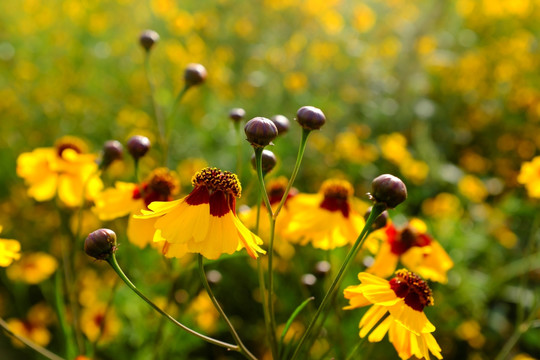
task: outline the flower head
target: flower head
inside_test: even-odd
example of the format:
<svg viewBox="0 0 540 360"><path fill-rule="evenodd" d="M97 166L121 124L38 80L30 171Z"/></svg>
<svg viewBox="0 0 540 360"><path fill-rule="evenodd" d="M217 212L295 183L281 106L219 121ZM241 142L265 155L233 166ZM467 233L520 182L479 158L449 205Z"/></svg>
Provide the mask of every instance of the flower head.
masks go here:
<svg viewBox="0 0 540 360"><path fill-rule="evenodd" d="M101 189L103 185L97 174L98 167L95 154L84 154L85 147L81 140L71 137L64 137L59 140L53 148L38 148L30 152L22 153L17 160L17 174L24 179L28 186L28 195L39 201L45 201L53 199L56 193L65 205L72 207L80 206L85 199L91 200Z"/></svg>
<svg viewBox="0 0 540 360"><path fill-rule="evenodd" d="M38 303L30 308L25 319L20 319L12 318L7 321L10 330L17 335L22 336L41 346L47 346L51 339L51 334L47 327L54 321L54 314L51 308L43 303ZM25 345L16 339L11 340L16 347L24 347Z"/></svg>
<svg viewBox="0 0 540 360"><path fill-rule="evenodd" d="M362 284L348 287L344 290L344 297L349 300L349 305L343 309L352 309L365 306L372 305L360 320L359 326L360 330L359 335L363 338L371 332L368 338L370 342L380 342L386 333L401 359L408 359L413 356L429 359L430 351L437 359L442 359L441 350L435 339L431 333L435 331L435 327L427 318L423 311L425 307L434 305L431 288L419 276L406 270L397 270L394 277L389 281L364 272L357 275Z"/></svg>
<svg viewBox="0 0 540 360"><path fill-rule="evenodd" d="M518 176L517 181L521 184L525 185L528 195L532 198L540 198L540 156L537 156L529 162L524 162L521 166L520 172Z"/></svg>
<svg viewBox="0 0 540 360"><path fill-rule="evenodd" d="M426 225L420 219L412 219L407 225L399 229L392 224L387 225L383 233L383 243L375 258L373 265L367 271L378 276L386 277L390 275L395 271L398 261L401 261L406 267L428 279L445 283L447 280L447 271L453 267L453 262L440 244L427 233Z"/></svg>
<svg viewBox="0 0 540 360"><path fill-rule="evenodd" d="M14 260L18 260L20 257L20 251L21 247L19 242L15 240L7 239L0 239L0 267L6 267L10 265ZM0 226L0 234L2 230L2 226Z"/></svg>
<svg viewBox="0 0 540 360"><path fill-rule="evenodd" d="M353 198L354 189L350 183L344 180L331 179L323 182L318 194L299 194L291 201L290 208L292 218L284 234L292 241L300 241L304 244L310 241L314 247L327 250L354 243L361 231L365 223L364 219L356 209L365 205Z"/></svg>
<svg viewBox="0 0 540 360"><path fill-rule="evenodd" d="M143 210L141 215L135 215L135 219L155 219L155 227L154 242L165 242L163 249L165 256L182 257L186 252L199 253L210 259L216 259L223 253L231 254L243 247L247 250L249 255L254 258L258 257L258 253L265 253L258 245L262 243L261 239L252 233L241 223L236 214L236 200L241 194L241 186L235 174L215 168L205 168L194 175L192 179L193 191L185 197L179 200L169 202L155 201L148 205L149 210Z"/></svg>
<svg viewBox="0 0 540 360"><path fill-rule="evenodd" d="M18 262L7 268L6 273L9 279L15 281L21 281L30 284L37 284L49 278L56 270L58 266L57 260L52 256L43 252L34 252L36 253L24 254Z"/></svg>

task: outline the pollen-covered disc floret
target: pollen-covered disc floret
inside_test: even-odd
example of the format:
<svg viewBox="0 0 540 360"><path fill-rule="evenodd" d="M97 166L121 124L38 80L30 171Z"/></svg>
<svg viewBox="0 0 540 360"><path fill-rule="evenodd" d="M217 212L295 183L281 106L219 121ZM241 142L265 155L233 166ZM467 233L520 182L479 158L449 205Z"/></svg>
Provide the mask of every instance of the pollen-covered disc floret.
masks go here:
<svg viewBox="0 0 540 360"><path fill-rule="evenodd" d="M175 176L166 168L157 168L149 175L148 180L139 185L133 192L133 199L138 199L142 198L147 206L154 201L171 201L174 194L178 192L179 184Z"/></svg>
<svg viewBox="0 0 540 360"><path fill-rule="evenodd" d="M351 184L345 180L333 179L326 180L321 186L320 192L324 197L323 201L321 202L320 207L330 211L341 211L344 217L349 217L350 205L348 201L349 197L353 195L354 190Z"/></svg>
<svg viewBox="0 0 540 360"><path fill-rule="evenodd" d="M423 311L424 307L434 305L434 302L431 289L424 280L423 280L417 275L404 269L396 271L395 276L389 281L391 289L395 292L396 296L404 299L406 305L417 311Z"/></svg>
<svg viewBox="0 0 540 360"><path fill-rule="evenodd" d="M230 172L221 170L217 168L205 168L194 175L192 179L192 184L194 187L205 186L211 194L216 191L221 191L227 194L230 194L237 198L241 197L241 186L237 176Z"/></svg>

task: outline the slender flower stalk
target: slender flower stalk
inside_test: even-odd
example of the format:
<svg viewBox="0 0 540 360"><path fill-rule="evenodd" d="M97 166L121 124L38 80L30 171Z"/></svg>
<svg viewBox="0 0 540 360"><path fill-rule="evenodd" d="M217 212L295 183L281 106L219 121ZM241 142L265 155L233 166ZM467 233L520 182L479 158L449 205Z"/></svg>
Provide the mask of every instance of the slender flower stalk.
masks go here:
<svg viewBox="0 0 540 360"><path fill-rule="evenodd" d="M219 304L212 291L205 274L202 255L198 253L198 268L202 283L206 290L215 307L218 311L225 321L228 327L230 332L238 346L238 351L244 355L247 359L258 360L244 345L234 327L220 305Z"/></svg>
<svg viewBox="0 0 540 360"><path fill-rule="evenodd" d="M71 359L76 356L76 345L72 328L70 326L66 318L65 303L64 303L62 287L62 274L58 271L55 276L55 303L57 311L58 316L58 320L64 336L65 346L65 354L66 358Z"/></svg>
<svg viewBox="0 0 540 360"><path fill-rule="evenodd" d="M291 189L299 170L304 154L307 142L308 137L312 130L306 129L302 129L302 136L298 154L294 168L284 193L280 202L272 216L275 221L287 199L290 189Z"/></svg>
<svg viewBox="0 0 540 360"><path fill-rule="evenodd" d="M164 119L162 111L156 99L155 94L155 85L152 74L150 64L150 57L151 51L146 51L144 61L145 73L148 85L150 91L150 95L155 119L158 132L159 145L163 152L164 164L168 153L168 144L166 136ZM138 161L136 161L136 166L138 165Z"/></svg>
<svg viewBox="0 0 540 360"><path fill-rule="evenodd" d="M358 237L355 243L348 253L342 265L317 310L311 321L299 342L291 359L292 360L296 359L301 354L302 348L305 342L310 335L319 317L326 309L332 298L334 293L341 283L345 274L351 263L352 259L354 259L371 229L371 225L380 214L386 209L386 205L383 203L376 203L373 207L371 212L361 233Z"/></svg>
<svg viewBox="0 0 540 360"><path fill-rule="evenodd" d="M51 360L64 360L63 358L36 344L32 341L22 336L16 334L12 332L9 326L3 318L0 318L0 326L11 336L12 336L33 350L39 353L43 356Z"/></svg>
<svg viewBox="0 0 540 360"><path fill-rule="evenodd" d="M129 288L133 291L156 311L176 325L185 331L193 335L198 337L203 340L214 345L218 346L234 351L241 351L239 346L224 342L207 336L199 333L186 326L175 319L170 315L164 311L155 304L142 293L136 287L124 273L118 263L116 257L113 252L109 257L105 259L113 269Z"/></svg>

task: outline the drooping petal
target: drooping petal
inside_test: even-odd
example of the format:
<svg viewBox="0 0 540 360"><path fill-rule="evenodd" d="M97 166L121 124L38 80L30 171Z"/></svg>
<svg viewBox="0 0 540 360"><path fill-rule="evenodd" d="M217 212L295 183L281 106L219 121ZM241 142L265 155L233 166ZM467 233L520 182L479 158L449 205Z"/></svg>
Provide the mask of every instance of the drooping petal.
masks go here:
<svg viewBox="0 0 540 360"><path fill-rule="evenodd" d="M391 324L394 320L393 320L392 316L387 316L371 333L368 338L369 343L370 342L378 342L382 340L387 332Z"/></svg>
<svg viewBox="0 0 540 360"><path fill-rule="evenodd" d="M364 338L371 330L381 319L388 311L386 307L377 305L373 305L364 315L361 319L359 324L360 330L359 334L361 338Z"/></svg>
<svg viewBox="0 0 540 360"><path fill-rule="evenodd" d="M247 229L237 217L233 215L233 220L239 236L241 241L241 245L246 249L251 258L257 258L259 253L265 254L267 252L257 245L259 245L263 243L262 239Z"/></svg>
<svg viewBox="0 0 540 360"><path fill-rule="evenodd" d="M128 215L129 214L137 211L145 207L144 202L140 199L133 199L133 193L137 186L135 183L117 182L116 183L114 188L109 188L100 193L95 199L95 205L92 210L97 214L101 221L105 221Z"/></svg>
<svg viewBox="0 0 540 360"><path fill-rule="evenodd" d="M127 235L130 242L141 248L143 248L149 244L153 241L154 234L156 231L154 227L156 220L155 218L146 220L138 219L130 215L128 222L127 231Z"/></svg>
<svg viewBox="0 0 540 360"><path fill-rule="evenodd" d="M410 331L419 336L422 333L427 333L435 331L435 327L427 318L423 311L418 311L413 309L407 305L403 301L393 306L389 307L389 311L396 320L398 322Z"/></svg>
<svg viewBox="0 0 540 360"><path fill-rule="evenodd" d="M200 253L205 257L209 259L217 259L222 253L231 254L236 251L239 241L233 219L234 217L231 212L230 214L221 217L209 216L209 230L204 240L196 242L194 239L188 242L188 248L190 252Z"/></svg>

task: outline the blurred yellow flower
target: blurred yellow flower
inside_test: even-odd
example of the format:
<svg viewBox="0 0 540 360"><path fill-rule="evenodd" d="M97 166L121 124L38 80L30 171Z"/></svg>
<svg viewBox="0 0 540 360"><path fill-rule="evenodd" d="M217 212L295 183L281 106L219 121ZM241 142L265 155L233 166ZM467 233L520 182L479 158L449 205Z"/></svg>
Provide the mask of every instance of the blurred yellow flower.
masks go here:
<svg viewBox="0 0 540 360"><path fill-rule="evenodd" d="M431 333L435 331L435 327L427 318L423 311L426 306L432 306L434 302L430 288L418 275L403 269L397 271L391 281L363 272L358 275L361 284L347 287L344 291L345 298L349 300L350 305L343 308L348 310L373 304L361 319L359 325L360 330L359 335L362 339L371 332L368 338L369 342L380 342L388 332L389 340L393 345L401 359L406 360L413 356L429 359L430 351L437 359L442 359L441 349Z"/></svg>
<svg viewBox="0 0 540 360"><path fill-rule="evenodd" d="M198 294L191 302L187 310L187 314L193 316L198 327L208 333L214 332L218 323L219 316L220 316L212 302L207 293L203 291Z"/></svg>
<svg viewBox="0 0 540 360"><path fill-rule="evenodd" d="M299 194L290 200L289 210L292 216L288 226L282 235L294 242L299 242L303 245L311 242L314 247L326 250L332 249L354 243L363 228L365 222L363 216L359 214L360 207L364 207L363 211L367 210L368 206L353 198L354 189L350 183L344 180L330 179L323 182L318 194Z"/></svg>
<svg viewBox="0 0 540 360"><path fill-rule="evenodd" d="M96 303L91 305L93 306L83 308L81 312L80 319L81 329L88 339L93 342L98 340L101 342L109 342L119 333L121 324L115 312L114 308L108 306L104 303Z"/></svg>
<svg viewBox="0 0 540 360"><path fill-rule="evenodd" d="M172 201L172 195L177 193L179 186L176 176L172 172L165 168L158 168L151 172L146 180L140 184L117 182L114 188L108 188L96 196L95 203L93 210L99 217L103 221L110 220L128 215L140 214L140 210L146 209L149 204L154 201ZM130 241L141 248L152 243L153 235L155 231L152 221L141 221L130 216L127 230L128 238Z"/></svg>
<svg viewBox="0 0 540 360"><path fill-rule="evenodd" d="M399 165L400 171L406 178L410 180L417 185L422 184L425 180L429 172L429 166L425 162L417 160L411 158L409 159L404 159Z"/></svg>
<svg viewBox="0 0 540 360"><path fill-rule="evenodd" d="M56 270L58 266L57 260L52 256L43 252L34 252L36 253L24 254L19 261L7 268L6 273L9 279L15 281L21 281L30 284L37 284L49 278Z"/></svg>
<svg viewBox="0 0 540 360"><path fill-rule="evenodd" d="M459 198L453 194L449 193L439 193L433 198L429 198L423 201L422 205L422 209L423 213L429 216L440 219L452 217L453 218L459 217L463 211Z"/></svg>
<svg viewBox="0 0 540 360"><path fill-rule="evenodd" d="M458 182L458 189L460 192L462 194L470 200L477 203L484 201L488 194L486 187L482 181L477 177L473 175L466 175Z"/></svg>
<svg viewBox="0 0 540 360"><path fill-rule="evenodd" d="M376 15L371 8L364 4L360 4L355 6L353 10L354 16L353 22L353 26L360 32L366 32L372 28L375 23L376 19Z"/></svg>
<svg viewBox="0 0 540 360"><path fill-rule="evenodd" d="M378 141L381 151L382 156L386 159L395 164L399 164L404 161L412 157L407 149L407 141L405 137L401 134L397 133L392 133L387 135L382 135L378 137Z"/></svg>
<svg viewBox="0 0 540 360"><path fill-rule="evenodd" d="M526 162L522 163L520 171L517 180L519 183L525 185L528 195L532 198L540 198L540 156L538 156L533 158L530 162Z"/></svg>
<svg viewBox="0 0 540 360"><path fill-rule="evenodd" d="M476 348L481 348L484 344L486 339L482 333L482 330L480 325L477 321L473 320L467 320L462 323L457 327L456 332L459 338L467 341L471 347Z"/></svg>
<svg viewBox="0 0 540 360"><path fill-rule="evenodd" d="M366 271L381 277L389 277L395 270L400 260L403 265L427 279L444 283L447 281L447 271L453 267L453 262L440 244L429 236L426 232L426 226L420 219L412 219L404 228L398 229L392 224L388 224L385 230L386 238L379 250L372 265Z"/></svg>
<svg viewBox="0 0 540 360"><path fill-rule="evenodd" d="M289 208L289 202L297 195L298 191L293 187L289 193L285 202L276 220L275 227L275 235L274 248L279 255L286 259L290 259L294 254L294 248L288 241L284 241L284 232L287 228L291 219L292 214ZM273 211L275 211L285 191L288 181L286 177L279 177L269 181L266 187L270 203L272 207ZM258 235L267 243L269 239L270 229L270 225L268 213L264 204L262 203L259 218L259 228ZM257 216L257 211L255 206L247 210L240 211L238 215L247 227L254 230L256 226Z"/></svg>
<svg viewBox="0 0 540 360"><path fill-rule="evenodd" d="M95 154L84 154L85 145L79 138L65 137L58 140L54 148L38 148L32 151L20 154L17 160L17 174L24 179L29 188L28 195L39 201L51 200L57 193L60 200L66 205L72 207L81 206L85 199L90 200L102 189L102 183L98 175L98 167Z"/></svg>
<svg viewBox="0 0 540 360"><path fill-rule="evenodd" d="M47 328L54 320L53 311L46 305L42 303L38 303L29 309L26 319L22 320L18 319L8 319L7 322L10 329L16 334L26 338L41 346L45 346L48 345L51 339L51 334ZM26 345L13 338L12 343L18 347L23 347Z"/></svg>
<svg viewBox="0 0 540 360"><path fill-rule="evenodd" d="M19 242L15 240L7 239L0 239L0 267L6 267L10 265L14 260L18 260L20 257L20 249L21 247ZM0 224L0 234L3 228Z"/></svg>
<svg viewBox="0 0 540 360"><path fill-rule="evenodd" d="M182 257L188 252L201 254L208 259L216 259L223 253L231 254L236 251L245 248L252 258L257 258L259 253L266 253L259 246L263 241L250 231L241 223L236 214L236 198L241 196L241 186L236 175L227 171L222 171L216 168L205 168L194 175L192 180L193 190L189 195L179 200L168 202L157 201L148 205L149 210L142 210L142 215L135 215L134 218L155 221L155 232L153 240L157 242L165 242L163 253L170 257Z"/></svg>

